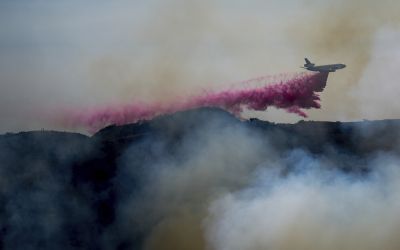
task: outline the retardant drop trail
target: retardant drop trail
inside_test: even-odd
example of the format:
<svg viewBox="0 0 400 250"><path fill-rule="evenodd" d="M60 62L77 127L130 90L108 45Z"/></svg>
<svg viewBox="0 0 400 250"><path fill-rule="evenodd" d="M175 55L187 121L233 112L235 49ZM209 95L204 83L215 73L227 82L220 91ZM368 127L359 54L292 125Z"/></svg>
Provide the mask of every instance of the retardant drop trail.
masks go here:
<svg viewBox="0 0 400 250"><path fill-rule="evenodd" d="M75 111L69 112L63 119L64 125L75 127L85 127L91 132L95 132L104 127L112 124L121 125L135 122L141 120L147 120L157 116L200 107L219 107L238 115L245 109L261 111L266 109L271 106L285 110L291 113L295 113L303 117L307 117L306 113L301 109L320 108L320 100L319 95L315 92L321 92L326 85L328 73L300 73L291 75L285 74L278 77L262 77L242 82L241 86L225 90L205 93L195 96L191 96L175 102L165 103L133 103L116 106L98 108L87 111Z"/></svg>

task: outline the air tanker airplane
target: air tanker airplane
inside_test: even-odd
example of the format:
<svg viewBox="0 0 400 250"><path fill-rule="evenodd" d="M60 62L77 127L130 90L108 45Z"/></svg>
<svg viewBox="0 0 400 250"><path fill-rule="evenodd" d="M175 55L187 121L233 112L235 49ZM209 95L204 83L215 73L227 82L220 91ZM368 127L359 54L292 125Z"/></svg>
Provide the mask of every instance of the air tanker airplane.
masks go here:
<svg viewBox="0 0 400 250"><path fill-rule="evenodd" d="M347 66L344 64L337 64L323 65L315 66L315 64L310 62L306 57L305 60L306 62L302 68L312 71L325 72L335 72L336 70L345 68Z"/></svg>

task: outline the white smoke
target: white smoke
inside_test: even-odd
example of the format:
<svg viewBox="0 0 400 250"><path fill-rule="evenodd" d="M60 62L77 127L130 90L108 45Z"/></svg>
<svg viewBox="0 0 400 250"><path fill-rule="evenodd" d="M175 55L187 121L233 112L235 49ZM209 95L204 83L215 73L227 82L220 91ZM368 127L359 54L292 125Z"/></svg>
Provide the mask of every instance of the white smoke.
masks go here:
<svg viewBox="0 0 400 250"><path fill-rule="evenodd" d="M4 249L24 249L44 241L48 249L68 247L73 238L88 248L117 249L122 245L136 249L191 249L240 250L255 249L399 249L400 209L400 179L398 122L391 122L353 124L301 123L294 127L253 121L244 123L221 111L209 109L192 111L122 128L108 128L91 139L71 134L60 137L55 133L42 132L2 136L0 142L0 199L4 205L0 214L0 227L5 228ZM120 143L132 137L132 143L125 149ZM104 213L102 203L112 208Z"/></svg>
<svg viewBox="0 0 400 250"><path fill-rule="evenodd" d="M352 250L365 249L398 249L400 245L398 234L400 227L400 172L397 157L386 155L376 156L369 164L374 170L365 176L341 173L337 170L330 169L328 164L322 159L316 159L303 152L295 151L289 158L294 157L297 161L296 166L299 170L286 176L278 175L270 168L264 168L253 184L242 190L224 195L210 206L210 217L206 220L207 238L212 249L224 250L289 249L317 249L321 250L346 249Z"/></svg>
<svg viewBox="0 0 400 250"><path fill-rule="evenodd" d="M135 230L148 232L144 242L144 249L212 249L216 250L293 249L353 249L399 249L398 232L400 226L400 172L399 159L395 153L378 151L365 156L353 155L351 150L329 144L333 138L330 130L323 127L316 127L313 138L309 138L310 142L327 139L327 145L321 145L322 153L316 154L300 148L280 151L279 144L287 146L300 138L280 130L261 133L243 128L235 123L205 116L206 122L201 118L190 125L190 133L185 135L173 150L161 141L149 147L147 142L133 145L124 155L118 184L125 186L122 176L138 175L143 171L137 168L143 165L147 173L141 179L142 191L131 196L126 189L128 198L120 206L119 220L128 235L135 235ZM360 142L362 138L376 138L378 130L382 132L386 130L383 126L374 131L364 123L366 127L356 126L347 128L356 130L348 141ZM375 149L373 145L358 145L361 150ZM173 131L178 128L165 126L164 131ZM395 143L382 141L383 145ZM141 152L147 153L139 157Z"/></svg>

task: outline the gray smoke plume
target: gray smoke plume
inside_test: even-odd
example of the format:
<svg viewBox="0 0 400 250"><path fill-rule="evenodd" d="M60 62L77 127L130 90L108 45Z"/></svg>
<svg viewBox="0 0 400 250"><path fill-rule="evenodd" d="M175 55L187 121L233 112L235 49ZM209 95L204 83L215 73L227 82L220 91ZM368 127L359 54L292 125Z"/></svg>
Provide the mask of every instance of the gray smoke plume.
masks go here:
<svg viewBox="0 0 400 250"><path fill-rule="evenodd" d="M140 191L126 195L120 206L120 226L132 237L139 231L147 232L143 245L144 249L350 249L396 249L399 245L396 229L400 228L398 193L400 187L397 151L375 152L363 156L351 153L344 148L328 144L318 146L323 152L316 154L301 146L290 149L282 150L279 145L288 145L299 140L296 134L292 136L280 130L262 134L255 130L245 128L229 120L211 119L204 125L192 124L190 132L183 137L176 148L172 149L162 140L155 144L145 141L128 149L121 160L121 174L127 182L134 180L133 176L141 175ZM345 140L364 143L362 138L377 138L377 131L389 131L384 123L379 130L373 130L367 125L359 127ZM314 138L307 138L311 144L316 138L325 141L332 137L329 130L313 129ZM356 145L366 152L372 149L370 145ZM146 171L138 170L139 162L145 162ZM382 137L381 145L389 145L388 137ZM164 127L168 133L174 133L174 128ZM399 137L394 133L392 137L394 144ZM342 130L354 129L343 125ZM127 186L125 180L120 185Z"/></svg>
<svg viewBox="0 0 400 250"><path fill-rule="evenodd" d="M330 75L326 91L322 96L324 112L312 111L310 119L337 120L361 119L367 116L377 119L399 115L396 107L387 108L383 92L374 92L378 97L371 102L378 112L363 108L364 98L374 91L364 87L372 74L376 84L386 86L390 89L397 85L387 83L396 81L392 74L386 74L387 62L395 68L399 66L394 53L397 49L396 39L380 39L386 28L398 33L399 18L397 1L355 1L332 1L292 0L283 2L261 1L248 1L244 4L236 1L181 1L177 0L141 2L79 1L57 2L46 0L27 2L4 0L0 5L0 50L0 114L2 118L1 131L17 131L23 129L36 129L60 126L49 118L66 108L79 109L131 101L166 101L193 94L205 89L222 87L228 83L259 76L298 71L303 57L307 56L317 64L341 62L349 65L346 69ZM297 122L297 117L274 111L263 113L249 113L269 120ZM390 51L382 61L376 48ZM348 94L354 89L356 94Z"/></svg>
<svg viewBox="0 0 400 250"><path fill-rule="evenodd" d="M207 238L213 249L356 249L397 249L400 244L397 231L400 226L400 222L398 218L400 206L399 200L399 159L395 156L384 154L371 157L368 167L374 170L367 176L358 176L339 172L324 159L316 159L304 152L294 151L282 162L293 161L297 171L284 176L279 175L279 166L266 166L261 169L251 185L236 192L226 194L213 202L209 209L210 214L206 222Z"/></svg>
<svg viewBox="0 0 400 250"><path fill-rule="evenodd" d="M220 110L203 109L189 111L159 118L147 122L119 127L112 126L102 130L91 138L82 135L41 131L0 136L0 248L8 249L218 249L397 249L400 245L397 235L400 225L399 214L400 172L398 155L400 150L399 121L387 121L340 124L335 123L302 122L295 125L265 123L255 120L243 122Z"/></svg>

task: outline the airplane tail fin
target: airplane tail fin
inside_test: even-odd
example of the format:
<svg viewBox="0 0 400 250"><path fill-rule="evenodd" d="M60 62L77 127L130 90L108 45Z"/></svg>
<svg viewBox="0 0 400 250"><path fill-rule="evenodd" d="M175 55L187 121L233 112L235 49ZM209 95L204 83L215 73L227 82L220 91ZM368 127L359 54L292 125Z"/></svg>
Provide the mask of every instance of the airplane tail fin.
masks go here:
<svg viewBox="0 0 400 250"><path fill-rule="evenodd" d="M314 64L310 62L307 58L304 58L306 63L304 64L305 68L307 66L313 66Z"/></svg>

